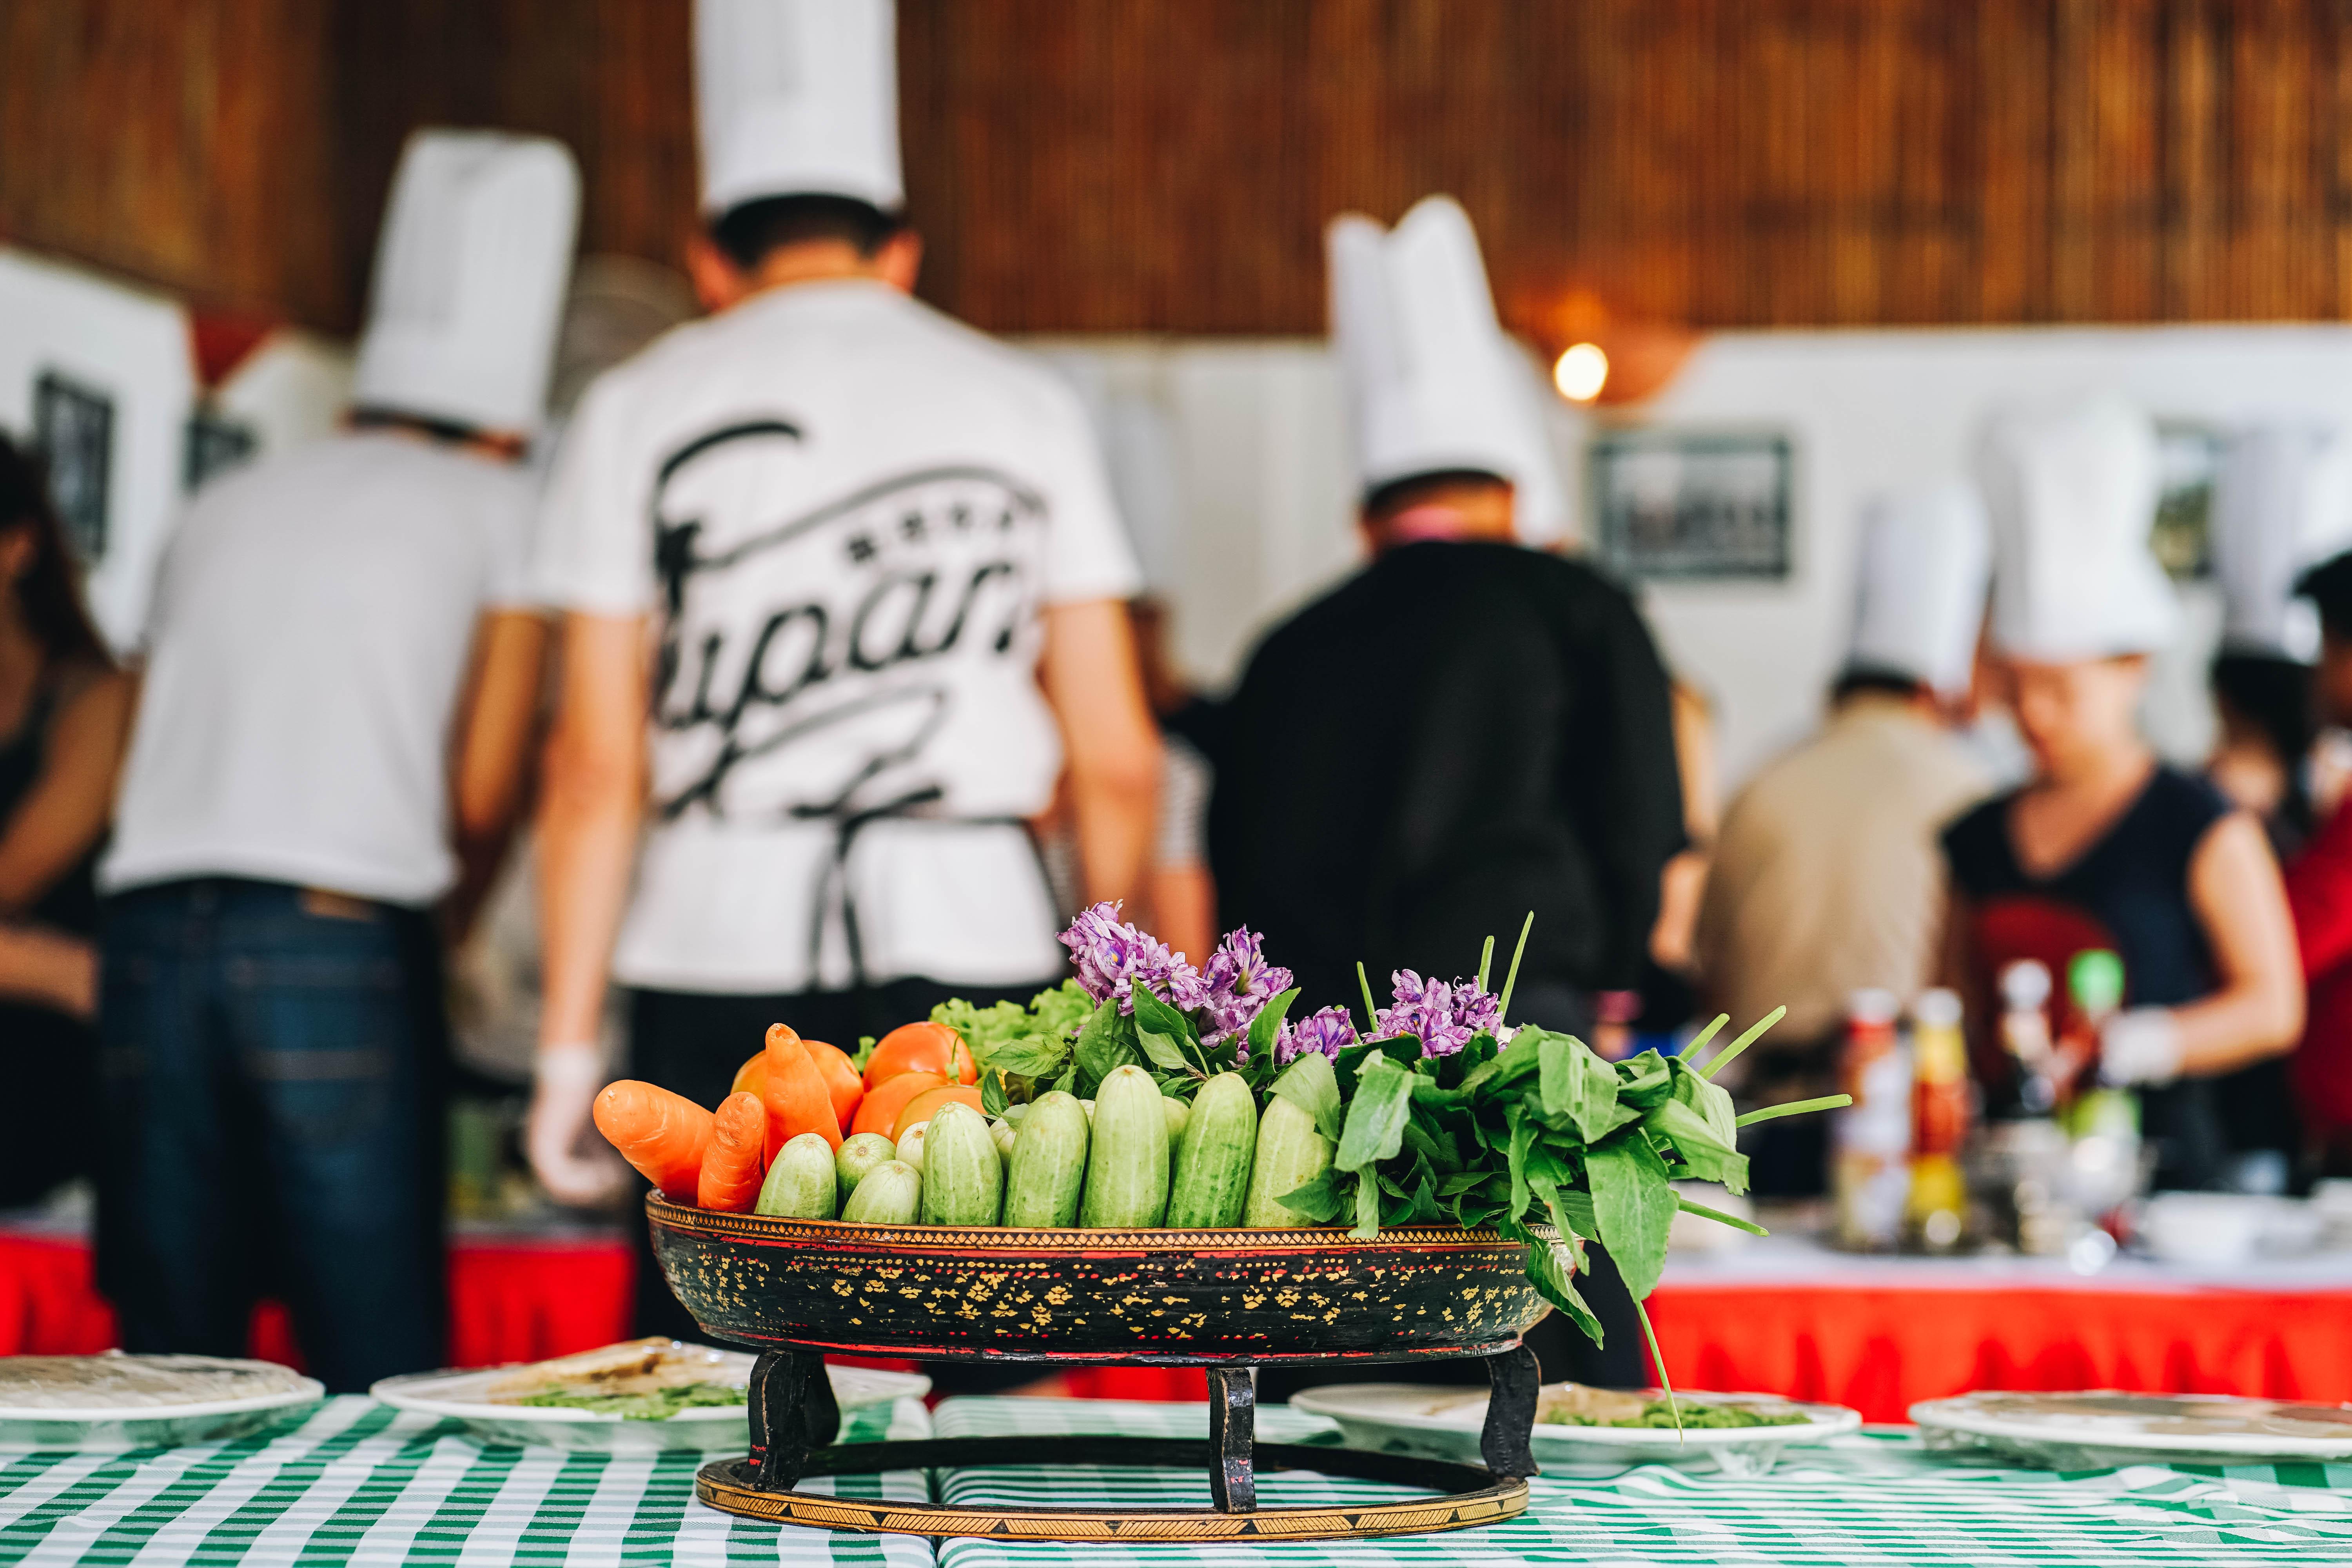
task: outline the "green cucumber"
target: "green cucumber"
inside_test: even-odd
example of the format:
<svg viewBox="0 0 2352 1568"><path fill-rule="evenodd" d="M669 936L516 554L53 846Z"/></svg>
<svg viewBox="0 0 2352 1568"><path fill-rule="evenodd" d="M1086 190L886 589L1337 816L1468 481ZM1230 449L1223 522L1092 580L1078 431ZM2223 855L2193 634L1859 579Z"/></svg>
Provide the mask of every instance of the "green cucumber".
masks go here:
<svg viewBox="0 0 2352 1568"><path fill-rule="evenodd" d="M793 1137L782 1146L765 1177L754 1208L757 1214L803 1219L833 1220L839 1200L838 1177L833 1147L821 1134L811 1132Z"/></svg>
<svg viewBox="0 0 2352 1568"><path fill-rule="evenodd" d="M1168 1118L1160 1108L1161 1093L1148 1071L1130 1063L1113 1069L1098 1087L1079 1223L1090 1228L1149 1228L1160 1226L1166 1210L1169 1181Z"/></svg>
<svg viewBox="0 0 2352 1568"><path fill-rule="evenodd" d="M1240 1221L1249 1194L1258 1120L1255 1099L1244 1079L1237 1072L1223 1072L1209 1079L1194 1100L1177 1158L1164 1224L1172 1228L1218 1228L1233 1226Z"/></svg>
<svg viewBox="0 0 2352 1568"><path fill-rule="evenodd" d="M1252 1228L1288 1228L1308 1223L1299 1215L1278 1201L1324 1173L1331 1165L1333 1143L1316 1130L1311 1114L1286 1098L1270 1097L1260 1122L1243 1226Z"/></svg>
<svg viewBox="0 0 2352 1568"><path fill-rule="evenodd" d="M1081 1188L1087 1173L1089 1140L1089 1121L1079 1101L1065 1091L1054 1090L1032 1102L1030 1116L1024 1120L1008 1165L1003 1217L1005 1226L1055 1228L1070 1226L1078 1216Z"/></svg>
<svg viewBox="0 0 2352 1568"><path fill-rule="evenodd" d="M1172 1097L1162 1096L1161 1106L1167 1123L1167 1130L1172 1155L1176 1148L1180 1146L1187 1127L1192 1109L1186 1103Z"/></svg>
<svg viewBox="0 0 2352 1568"><path fill-rule="evenodd" d="M898 1139L895 1148L895 1158L920 1172L926 1169L924 1151L930 1122L925 1121L910 1128Z"/></svg>
<svg viewBox="0 0 2352 1568"><path fill-rule="evenodd" d="M1018 1136L1017 1130L1009 1121L998 1120L990 1123L990 1131L1001 1155L1009 1162Z"/></svg>
<svg viewBox="0 0 2352 1568"><path fill-rule="evenodd" d="M929 1131L923 1142L922 1222L935 1226L992 1226L1000 1223L1003 1181L1003 1159L982 1113L966 1105L951 1102L942 1107L928 1124Z"/></svg>
<svg viewBox="0 0 2352 1568"><path fill-rule="evenodd" d="M902 1226L915 1223L919 1215L923 1184L921 1173L912 1166L892 1159L876 1165L860 1182L839 1217L847 1222Z"/></svg>
<svg viewBox="0 0 2352 1568"><path fill-rule="evenodd" d="M866 1173L878 1164L895 1158L895 1145L887 1135L869 1132L856 1134L844 1141L835 1157L839 1200L845 1204Z"/></svg>

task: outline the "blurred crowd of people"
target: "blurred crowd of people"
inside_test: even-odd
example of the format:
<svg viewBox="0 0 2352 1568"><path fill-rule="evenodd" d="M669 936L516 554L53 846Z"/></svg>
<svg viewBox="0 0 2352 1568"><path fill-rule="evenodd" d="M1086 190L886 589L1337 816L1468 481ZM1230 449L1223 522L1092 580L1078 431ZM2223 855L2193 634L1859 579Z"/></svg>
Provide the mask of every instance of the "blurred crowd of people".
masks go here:
<svg viewBox="0 0 2352 1568"><path fill-rule="evenodd" d="M1329 229L1331 323L1349 398L1366 565L1264 637L1229 699L1203 702L1171 676L1085 403L1053 372L914 300L921 248L900 188L890 10L878 0L702 0L696 13L703 223L688 260L704 313L594 379L537 471L580 195L572 153L543 137L431 130L410 141L387 211L348 430L207 484L173 534L133 668L93 632L37 466L0 450L0 1036L31 1116L0 1158L0 1204L24 1203L77 1172L98 1182L101 1278L131 1349L236 1352L257 1293L285 1299L311 1368L337 1390L441 1362L446 952L474 923L520 822L533 816L543 984L524 1154L559 1203L610 1204L623 1184L588 1128L592 1097L623 1073L714 1105L772 1021L849 1046L955 996L1025 1000L1063 973L1055 935L1073 907L1110 900L1189 952L1245 923L1297 973L1304 1009L1359 1001L1358 969L1472 968L1533 911L1513 1012L1619 1053L1675 1043L1713 1011L1788 1016L1742 1063L1741 1094L1764 1104L1825 1092L1853 993L1954 987L1981 1028L2005 964L2102 949L2121 956L2127 994L2073 1074L2137 1089L2164 1185L2213 1185L2263 1149L2305 1176L2352 1153L2352 813L2336 813L2324 732L2352 719L2351 438L2282 417L2239 434L2220 473L2211 527L2229 628L2212 677L2224 737L2206 775L2161 763L2135 721L2149 657L2179 635L2179 611L2147 542L2158 493L2155 431L2144 413L2095 397L1991 416L1973 470L1885 497L1864 519L1853 637L1819 732L1766 766L1719 812L1705 698L1672 676L1628 589L1580 560L1526 545L1556 535L1565 503L1523 356L1499 326L1468 218L1433 197L1391 228L1344 216ZM1760 1187L1820 1190L1819 1142L1759 1145ZM1989 1103L2020 1093L2017 1067L1990 1045L1976 1053ZM647 1329L689 1328L646 1265L639 1313ZM2031 762L2000 790L2000 714ZM625 996L624 1060L602 1037L614 989Z"/></svg>

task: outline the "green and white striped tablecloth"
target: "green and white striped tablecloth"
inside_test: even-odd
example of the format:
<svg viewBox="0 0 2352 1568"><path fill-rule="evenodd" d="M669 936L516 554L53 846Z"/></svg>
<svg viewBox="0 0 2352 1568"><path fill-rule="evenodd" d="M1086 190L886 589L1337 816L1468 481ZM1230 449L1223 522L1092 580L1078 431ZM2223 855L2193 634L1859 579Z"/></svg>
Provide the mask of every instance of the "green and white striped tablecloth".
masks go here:
<svg viewBox="0 0 2352 1568"><path fill-rule="evenodd" d="M299 1427L227 1443L118 1455L0 1454L0 1564L129 1564L150 1568L222 1564L446 1564L473 1568L514 1563L574 1568L675 1563L719 1568L757 1562L806 1568L935 1568L931 1546L922 1539L852 1536L737 1519L693 1501L692 1475L707 1456L688 1451L627 1457L477 1445L454 1424L396 1413L361 1396L331 1400ZM929 1435L919 1402L849 1413L845 1439L915 1438ZM918 1471L810 1481L810 1489L926 1501L929 1482Z"/></svg>
<svg viewBox="0 0 2352 1568"><path fill-rule="evenodd" d="M2078 1475L1965 1467L1925 1454L1911 1436L1856 1436L1825 1447L1790 1450L1769 1476L1737 1480L1700 1467L1591 1468L1535 1479L1529 1510L1514 1521L1467 1531L1350 1543L1006 1545L969 1540L941 1542L940 1568L1038 1568L1053 1563L1103 1568L1183 1563L1273 1568L1412 1568L1414 1564L1459 1563L1492 1568L1529 1562L1588 1564L2103 1564L2352 1562L2352 1467L2267 1466L2198 1471L2149 1466ZM942 1500L961 1504L1208 1506L1205 1476L1179 1471L1008 1468L956 1471L938 1478ZM994 1399L950 1400L933 1415L940 1436L1086 1431L1139 1436L1206 1436L1206 1406ZM1395 1493L1375 1483L1289 1472L1260 1473L1257 1495L1266 1505L1363 1500ZM1259 1411L1256 1432L1263 1441L1310 1441L1328 1426L1280 1407Z"/></svg>
<svg viewBox="0 0 2352 1568"><path fill-rule="evenodd" d="M1539 1478L1527 1515L1481 1531L1355 1543L1021 1545L833 1534L735 1520L691 1501L696 1454L624 1458L477 1445L453 1426L396 1414L363 1399L335 1399L298 1427L229 1443L123 1455L0 1454L0 1564L407 1563L582 1568L675 1563L721 1568L756 1561L824 1568L1125 1568L1180 1563L1291 1568L1412 1568L1417 1563L1743 1564L2069 1564L2352 1563L2352 1468L2140 1468L2074 1475L1967 1468L1925 1456L1908 1437L1862 1436L1790 1455L1769 1477L1735 1480L1699 1468L1597 1468ZM1195 1473L1059 1466L1051 1471L1011 1468L839 1478L844 1492L953 1502L1206 1506L1206 1479ZM1002 1398L950 1400L929 1421L914 1403L851 1415L845 1439L1094 1431L1142 1436L1205 1436L1205 1407ZM1260 1497L1271 1503L1361 1499L1388 1491L1374 1484L1277 1471L1260 1476ZM1266 1441L1328 1440L1327 1424L1274 1407L1258 1415Z"/></svg>

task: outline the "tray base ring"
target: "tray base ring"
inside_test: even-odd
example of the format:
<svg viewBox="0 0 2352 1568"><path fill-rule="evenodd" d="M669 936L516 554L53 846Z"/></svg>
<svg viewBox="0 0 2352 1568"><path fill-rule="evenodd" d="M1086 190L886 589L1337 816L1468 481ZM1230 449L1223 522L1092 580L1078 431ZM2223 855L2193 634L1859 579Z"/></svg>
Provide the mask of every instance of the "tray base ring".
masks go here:
<svg viewBox="0 0 2352 1568"><path fill-rule="evenodd" d="M1420 1495L1372 1502L1198 1510L975 1507L835 1496L762 1486L751 1458L720 1459L703 1466L695 1481L698 1500L723 1511L773 1522L864 1532L1027 1542L1098 1542L1115 1540L1186 1542L1358 1539L1448 1531L1499 1522L1523 1512L1528 1499L1527 1481L1473 1466L1336 1447L1266 1444L1254 1447L1255 1468L1293 1468L1416 1488ZM979 1466L1145 1466L1217 1472L1221 1456L1209 1442L1097 1436L985 1437L838 1445L809 1453L800 1467L801 1477Z"/></svg>

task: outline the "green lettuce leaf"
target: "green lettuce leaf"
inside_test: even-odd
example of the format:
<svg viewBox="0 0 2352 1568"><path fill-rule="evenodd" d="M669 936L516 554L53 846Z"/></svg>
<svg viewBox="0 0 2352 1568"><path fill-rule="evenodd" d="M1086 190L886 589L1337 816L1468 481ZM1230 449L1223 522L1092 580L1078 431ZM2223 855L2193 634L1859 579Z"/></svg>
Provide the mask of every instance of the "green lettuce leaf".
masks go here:
<svg viewBox="0 0 2352 1568"><path fill-rule="evenodd" d="M1360 1068L1355 1094L1349 1105L1334 1163L1341 1170L1360 1172L1378 1162L1394 1157L1402 1147L1404 1125L1410 1114L1412 1084L1415 1074L1384 1056L1374 1056Z"/></svg>
<svg viewBox="0 0 2352 1568"><path fill-rule="evenodd" d="M1654 1287L1664 1268L1669 1229L1678 1204L1665 1167L1638 1127L1623 1130L1587 1152L1586 1161L1599 1237L1636 1300L1646 1297Z"/></svg>
<svg viewBox="0 0 2352 1568"><path fill-rule="evenodd" d="M1268 1093L1293 1102L1312 1118L1318 1132L1337 1143L1342 1132L1342 1102L1331 1062L1318 1052L1308 1052L1297 1058L1270 1087Z"/></svg>

